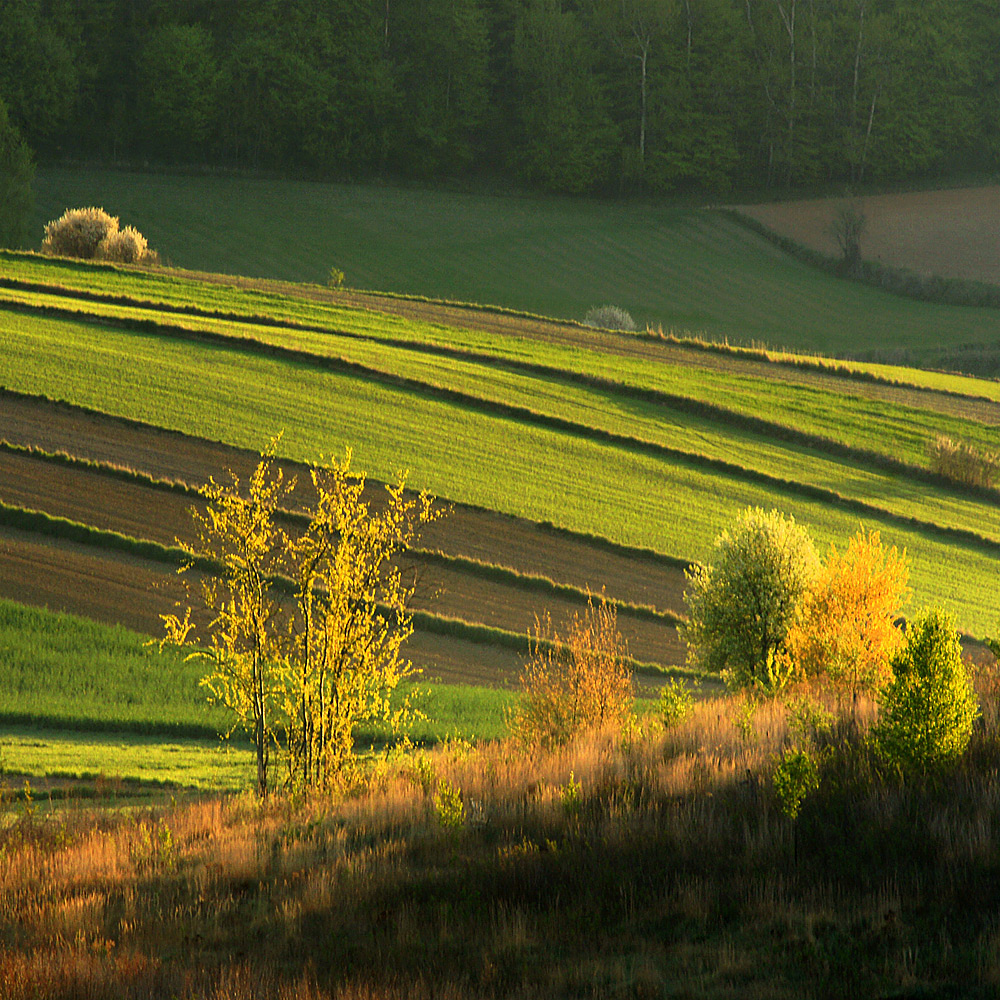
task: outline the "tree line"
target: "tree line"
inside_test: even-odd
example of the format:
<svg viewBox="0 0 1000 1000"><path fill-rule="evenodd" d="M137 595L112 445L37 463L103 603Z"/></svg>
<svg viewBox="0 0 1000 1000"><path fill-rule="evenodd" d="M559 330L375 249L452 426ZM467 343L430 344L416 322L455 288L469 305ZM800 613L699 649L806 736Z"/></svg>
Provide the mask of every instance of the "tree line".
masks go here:
<svg viewBox="0 0 1000 1000"><path fill-rule="evenodd" d="M21 0L0 5L0 96L13 123L41 160L85 158L112 162L194 164L332 178L388 176L429 181L472 174L558 192L703 191L893 180L950 169L995 169L1000 157L1000 5L994 0L343 0Z"/></svg>

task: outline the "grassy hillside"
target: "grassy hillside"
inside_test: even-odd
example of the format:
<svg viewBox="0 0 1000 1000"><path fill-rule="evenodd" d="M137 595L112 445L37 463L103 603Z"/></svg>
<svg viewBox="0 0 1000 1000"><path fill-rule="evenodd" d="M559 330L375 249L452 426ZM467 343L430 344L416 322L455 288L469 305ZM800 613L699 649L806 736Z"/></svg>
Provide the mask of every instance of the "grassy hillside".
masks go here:
<svg viewBox="0 0 1000 1000"><path fill-rule="evenodd" d="M589 307L611 301L630 310L638 321L745 342L755 340L831 353L866 349L981 342L995 339L998 323L995 312L914 303L843 282L789 259L763 240L713 212L560 198L483 196L365 186L240 179L183 177L76 170L43 170L39 172L36 220L40 240L41 226L69 206L99 204L140 229L175 266L322 283L332 264L345 270L348 285L520 308L549 315L581 319Z"/></svg>
<svg viewBox="0 0 1000 1000"><path fill-rule="evenodd" d="M359 464L381 480L409 467L413 484L447 498L686 559L705 558L713 536L744 506L778 507L810 525L821 546L844 542L862 520L911 553L918 602L940 602L956 610L965 628L981 632L993 627L992 581L1000 537L996 495L969 494L927 477L925 449L939 431L990 447L1000 407L974 396L873 383L820 367L790 368L757 358L569 327L545 336L530 327L503 337L305 300L209 285L199 306L197 283L162 274L147 277L105 268L68 267L8 254L10 280L0 351L8 358L6 386L253 450L282 428L286 456L301 461L354 446ZM71 290L89 282L87 296Z"/></svg>

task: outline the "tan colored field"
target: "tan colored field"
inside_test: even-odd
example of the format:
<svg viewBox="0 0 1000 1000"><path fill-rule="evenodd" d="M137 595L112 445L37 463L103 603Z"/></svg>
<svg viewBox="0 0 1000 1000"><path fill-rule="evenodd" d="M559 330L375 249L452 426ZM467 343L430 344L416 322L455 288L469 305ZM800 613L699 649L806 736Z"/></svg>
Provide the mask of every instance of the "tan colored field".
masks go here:
<svg viewBox="0 0 1000 1000"><path fill-rule="evenodd" d="M855 199L867 217L867 230L862 242L862 253L865 258L924 274L960 278L1000 285L1000 185L975 188L866 196ZM784 202L740 207L740 211L756 219L778 233L824 253L835 254L839 251L827 229L841 200L827 198Z"/></svg>

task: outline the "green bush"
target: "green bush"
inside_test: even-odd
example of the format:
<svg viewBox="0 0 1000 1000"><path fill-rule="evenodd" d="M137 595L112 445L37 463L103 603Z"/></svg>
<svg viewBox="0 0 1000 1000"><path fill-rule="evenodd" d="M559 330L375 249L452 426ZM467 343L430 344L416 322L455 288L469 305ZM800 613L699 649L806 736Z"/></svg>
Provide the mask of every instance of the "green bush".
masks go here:
<svg viewBox="0 0 1000 1000"><path fill-rule="evenodd" d="M872 731L873 744L877 754L886 762L905 771L927 771L958 758L966 749L979 708L969 673L962 659L961 646L952 615L932 609L910 625L905 646L892 661L893 678L883 693L878 721Z"/></svg>
<svg viewBox="0 0 1000 1000"><path fill-rule="evenodd" d="M698 565L686 573L689 589L684 593L689 611L689 622L681 629L688 646L688 659L695 667L711 672L722 672L731 686L773 692L782 688L791 675L792 665L785 646L789 630L798 613L800 601L818 574L819 562L813 543L804 528L774 510L769 513L757 508L744 510L731 529L723 532L715 542L716 563L708 566Z"/></svg>
<svg viewBox="0 0 1000 1000"><path fill-rule="evenodd" d="M804 799L819 788L819 771L815 760L806 750L788 749L776 765L773 777L774 789L781 811L791 819L797 817Z"/></svg>
<svg viewBox="0 0 1000 1000"><path fill-rule="evenodd" d="M662 687L657 704L657 712L663 724L664 728L669 729L683 722L692 713L694 702L694 697L689 687L680 680L672 679Z"/></svg>

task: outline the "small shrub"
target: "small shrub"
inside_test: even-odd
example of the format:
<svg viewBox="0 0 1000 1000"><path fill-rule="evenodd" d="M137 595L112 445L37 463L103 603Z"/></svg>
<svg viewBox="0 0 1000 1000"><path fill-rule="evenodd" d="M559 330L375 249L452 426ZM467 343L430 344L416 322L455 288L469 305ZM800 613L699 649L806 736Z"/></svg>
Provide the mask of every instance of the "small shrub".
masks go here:
<svg viewBox="0 0 1000 1000"><path fill-rule="evenodd" d="M803 696L789 700L786 705L787 719L790 734L799 741L805 743L813 743L819 736L831 732L834 721L833 715L817 702Z"/></svg>
<svg viewBox="0 0 1000 1000"><path fill-rule="evenodd" d="M68 210L58 219L50 222L45 226L44 237L41 248L43 253L85 259L93 259L103 241L118 232L119 218L111 216L101 208L90 207Z"/></svg>
<svg viewBox="0 0 1000 1000"><path fill-rule="evenodd" d="M837 243L842 255L842 268L848 275L855 276L860 269L862 261L861 252L861 241L867 227L867 219L859 204L852 202L839 204L827 231Z"/></svg>
<svg viewBox="0 0 1000 1000"><path fill-rule="evenodd" d="M97 248L94 258L121 263L134 264L143 262L149 253L147 242L144 236L133 227L129 226L124 229L113 232L104 238Z"/></svg>
<svg viewBox="0 0 1000 1000"><path fill-rule="evenodd" d="M573 770L571 771L567 783L559 788L560 799L563 809L567 815L576 815L580 810L582 806L582 783L576 780Z"/></svg>
<svg viewBox="0 0 1000 1000"><path fill-rule="evenodd" d="M939 436L929 445L930 468L936 473L955 482L965 485L992 488L1000 478L1000 454L981 451L969 443L962 441L955 441L945 436Z"/></svg>
<svg viewBox="0 0 1000 1000"><path fill-rule="evenodd" d="M815 760L807 751L799 749L789 749L783 754L774 771L773 783L780 810L791 819L796 819L804 800L819 788L819 771Z"/></svg>
<svg viewBox="0 0 1000 1000"><path fill-rule="evenodd" d="M563 745L585 731L610 726L623 730L631 720L634 697L631 669L628 664L627 644L617 628L616 608L602 597L596 602L590 597L585 613L574 615L565 636L559 636L548 615L537 621L531 655L522 672L521 680L522 696L518 706L507 721L512 732L525 745L549 747Z"/></svg>
<svg viewBox="0 0 1000 1000"><path fill-rule="evenodd" d="M684 721L692 713L694 702L694 697L689 687L677 679L672 679L662 687L657 704L657 713L663 724L664 728L670 729Z"/></svg>
<svg viewBox="0 0 1000 1000"><path fill-rule="evenodd" d="M338 289L342 287L345 279L345 272L333 265L329 271L327 282L327 286L332 289Z"/></svg>
<svg viewBox="0 0 1000 1000"><path fill-rule="evenodd" d="M440 825L446 829L453 831L458 831L464 827L466 819L466 812L460 789L446 779L441 779L435 792L433 802L436 817Z"/></svg>
<svg viewBox="0 0 1000 1000"><path fill-rule="evenodd" d="M903 770L931 770L959 757L966 749L979 708L969 673L962 659L961 647L953 618L942 611L930 611L910 625L905 646L892 661L893 679L884 691L880 704L879 718L872 731L873 747L884 761Z"/></svg>
<svg viewBox="0 0 1000 1000"><path fill-rule="evenodd" d="M756 738L756 721L757 703L753 698L748 698L736 709L733 719L733 723L745 743L751 743Z"/></svg>
<svg viewBox="0 0 1000 1000"><path fill-rule="evenodd" d="M606 305L592 308L586 313L584 324L590 327L614 330L635 331L637 327L631 315L623 308L611 305Z"/></svg>
<svg viewBox="0 0 1000 1000"><path fill-rule="evenodd" d="M437 782L437 774L433 764L424 753L420 754L413 758L409 765L405 770L405 774L417 785L421 788L425 795L430 795Z"/></svg>

